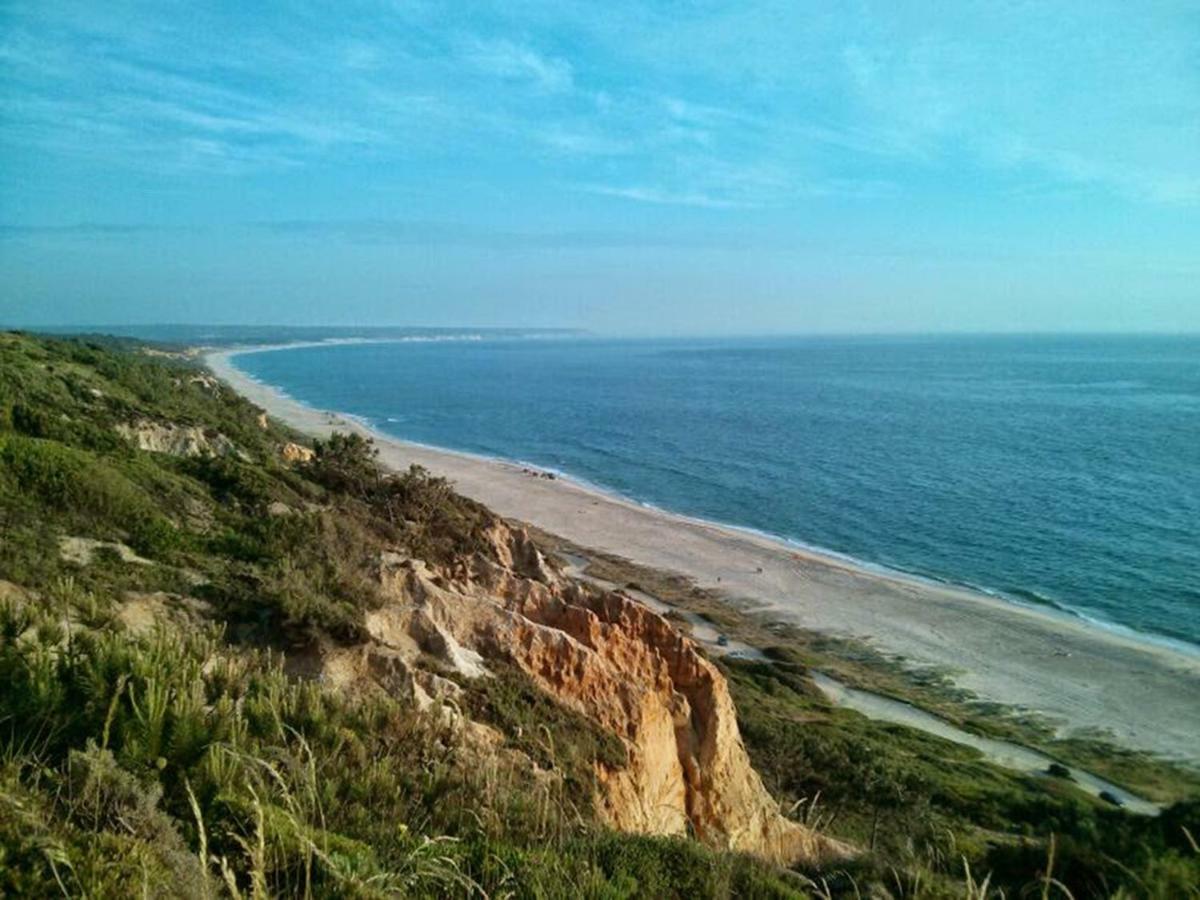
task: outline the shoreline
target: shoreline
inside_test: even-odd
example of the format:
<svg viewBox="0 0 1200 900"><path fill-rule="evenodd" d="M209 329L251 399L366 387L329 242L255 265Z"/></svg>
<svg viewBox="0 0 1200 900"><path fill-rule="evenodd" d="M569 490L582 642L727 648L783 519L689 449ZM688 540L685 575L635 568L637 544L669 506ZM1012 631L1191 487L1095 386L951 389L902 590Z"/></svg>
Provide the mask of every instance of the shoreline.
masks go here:
<svg viewBox="0 0 1200 900"><path fill-rule="evenodd" d="M755 531L683 516L616 495L566 476L537 477L540 467L408 442L380 432L352 416L313 409L272 386L254 380L232 364L233 356L294 345L204 350L201 358L218 377L275 417L301 431L320 438L339 428L374 437L383 464L396 469L416 463L453 481L457 489L507 517L525 521L577 543L659 568L679 572L741 604L806 628L866 642L914 667L948 670L958 685L985 700L1044 716L1060 724L1063 736L1102 731L1112 743L1170 759L1200 762L1200 657L1163 640L1099 623L1053 608L1043 608L855 560Z"/></svg>
<svg viewBox="0 0 1200 900"><path fill-rule="evenodd" d="M750 526L676 512L651 501L637 498L571 473L533 461L499 456L416 441L393 435L361 415L333 410L318 410L293 397L281 388L258 380L229 362L233 356L330 345L405 342L410 339L347 338L220 348L202 348L198 355L206 361L218 353L229 370L248 383L259 387L282 400L328 416L336 417L376 440L493 465L519 469L526 473L543 474L604 498L699 526L721 529L772 542L798 554L809 556L826 563L844 565L860 573L936 589L945 589L968 594L980 601L998 602L1027 609L1064 622L1079 624L1137 643L1162 648L1200 660L1200 644L1172 635L1145 631L1033 593L1029 597L936 574L907 569L900 566L856 558L850 554ZM475 337L435 338L435 340L479 340Z"/></svg>
<svg viewBox="0 0 1200 900"><path fill-rule="evenodd" d="M478 341L487 339L473 335L430 338L343 338L250 345L197 348L196 355L207 361L210 356L221 355L223 364L247 382L265 389L281 399L320 413L337 417L379 441L390 441L404 446L500 466L515 467L554 478L599 496L700 526L718 528L773 542L801 555L812 556L823 562L845 565L863 573L937 589L947 589L971 595L977 600L994 601L1027 609L1067 622L1081 624L1134 642L1162 648L1200 660L1200 644L1175 635L1144 630L1033 592L1009 591L956 579L951 576L906 568L897 564L861 559L851 554L751 526L674 511L653 501L632 496L564 470L533 461L420 442L391 434L361 415L335 410L317 410L278 387L258 380L229 362L234 356L305 348L354 344L377 344L440 341Z"/></svg>

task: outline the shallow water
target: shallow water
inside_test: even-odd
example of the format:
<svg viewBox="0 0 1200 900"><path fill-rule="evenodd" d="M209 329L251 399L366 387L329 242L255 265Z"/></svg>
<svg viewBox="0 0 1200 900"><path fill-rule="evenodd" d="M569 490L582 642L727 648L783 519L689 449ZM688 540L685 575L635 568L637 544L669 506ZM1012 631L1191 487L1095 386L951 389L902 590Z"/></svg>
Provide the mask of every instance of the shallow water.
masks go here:
<svg viewBox="0 0 1200 900"><path fill-rule="evenodd" d="M312 405L348 412L399 438L537 464L676 512L759 530L865 561L985 590L1022 602L1051 604L1109 625L1197 644L1200 638L1200 337L980 338L665 340L484 340L467 343L341 345L242 355L238 367Z"/></svg>
<svg viewBox="0 0 1200 900"><path fill-rule="evenodd" d="M855 710L870 718L914 728L978 750L987 760L1004 767L1032 774L1045 774L1051 763L1058 762L1054 758L1014 743L984 737L970 733L912 705L873 693L851 688L833 678L818 672L810 672L813 681L835 705ZM1119 800L1122 807L1138 814L1157 815L1160 807L1084 770L1068 767L1077 786L1094 796L1106 793Z"/></svg>
<svg viewBox="0 0 1200 900"><path fill-rule="evenodd" d="M964 730L913 705L878 694L853 688L826 674L812 670L807 674L833 705L855 710L869 718L910 727L979 751L986 760L1012 770L1049 777L1048 766L1059 761L1047 755L1015 743L980 736ZM608 590L615 590L643 603L662 615L678 615L690 625L691 636L714 655L770 661L758 648L725 636L700 614L674 607L645 592L620 586L612 582L585 574L588 562L586 557L562 552L566 564L565 573ZM1156 815L1161 811L1159 806L1085 770L1067 766L1074 784L1095 797L1106 794L1116 799L1128 811L1145 815Z"/></svg>

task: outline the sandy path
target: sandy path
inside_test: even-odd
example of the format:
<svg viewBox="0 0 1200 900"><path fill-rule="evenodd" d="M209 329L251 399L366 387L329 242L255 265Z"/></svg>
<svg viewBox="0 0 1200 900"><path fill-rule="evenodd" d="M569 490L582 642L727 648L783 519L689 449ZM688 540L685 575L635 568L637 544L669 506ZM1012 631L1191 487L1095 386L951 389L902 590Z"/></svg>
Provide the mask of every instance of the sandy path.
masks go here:
<svg viewBox="0 0 1200 900"><path fill-rule="evenodd" d="M1103 728L1120 745L1200 762L1200 656L1145 642L1049 612L1026 608L971 592L864 569L759 536L638 506L561 479L537 478L515 465L409 444L372 431L384 463L397 468L417 463L452 480L459 490L505 516L526 521L581 545L620 555L641 564L684 573L699 583L748 600L804 627L867 640L882 651L953 671L959 684L986 699L1047 714L1062 723L1064 732ZM334 429L370 431L352 420L309 408L243 375L230 361L237 351L210 352L205 361L219 377L277 418L302 431L320 436Z"/></svg>

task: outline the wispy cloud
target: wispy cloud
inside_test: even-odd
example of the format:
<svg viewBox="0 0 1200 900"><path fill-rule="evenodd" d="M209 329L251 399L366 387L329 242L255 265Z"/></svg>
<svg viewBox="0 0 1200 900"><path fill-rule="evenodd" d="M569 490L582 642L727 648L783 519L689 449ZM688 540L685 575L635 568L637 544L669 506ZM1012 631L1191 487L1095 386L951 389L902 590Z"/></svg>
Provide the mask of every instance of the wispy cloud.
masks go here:
<svg viewBox="0 0 1200 900"><path fill-rule="evenodd" d="M1097 187L1118 192L1129 199L1169 205L1188 205L1200 203L1200 175L1180 174L1127 165L1077 153L1036 146L1014 134L983 135L976 141L980 156L1003 168L1032 168L1044 172L1047 181L1059 190Z"/></svg>
<svg viewBox="0 0 1200 900"><path fill-rule="evenodd" d="M537 133L538 139L552 149L575 156L615 156L635 152L636 146L632 141L588 130L576 130L567 126L555 126Z"/></svg>
<svg viewBox="0 0 1200 900"><path fill-rule="evenodd" d="M710 209L726 209L747 208L756 204L726 199L695 191L675 191L649 186L627 185L579 184L577 189L585 192L644 203L705 208Z"/></svg>
<svg viewBox="0 0 1200 900"><path fill-rule="evenodd" d="M935 17L876 2L810 10L767 0L667 12L651 6L596 8L586 4L472 5L453 15L435 4L405 3L375 15L274 9L201 8L183 26L171 8L151 5L105 10L88 5L15 2L5 9L0 41L0 152L31 161L40 152L112 167L173 174L195 171L238 175L369 162L406 172L447 159L502 176L664 205L733 209L794 203L818 196L868 199L938 182L967 184L979 195L1010 196L1022 183L1096 192L1139 204L1200 204L1200 103L1188 30L1167 7L1138 12L1115 3L1087 14L1068 3L1037 11L967 0L952 17Z"/></svg>
<svg viewBox="0 0 1200 900"><path fill-rule="evenodd" d="M336 145L371 144L385 140L384 133L342 114L325 102L264 93L264 82L239 83L240 79L213 76L214 61L199 52L180 56L170 41L148 55L143 45L154 40L133 30L139 52L86 33L55 39L18 30L0 49L0 56L12 65L0 85L0 107L8 124L1 141L11 146L34 148L145 171L177 172L203 169L231 173L296 166L311 152Z"/></svg>
<svg viewBox="0 0 1200 900"><path fill-rule="evenodd" d="M572 65L562 57L547 56L528 46L505 39L485 39L475 38L469 42L462 52L463 59L484 73L499 78L532 84L543 91L555 93L568 91L575 85Z"/></svg>

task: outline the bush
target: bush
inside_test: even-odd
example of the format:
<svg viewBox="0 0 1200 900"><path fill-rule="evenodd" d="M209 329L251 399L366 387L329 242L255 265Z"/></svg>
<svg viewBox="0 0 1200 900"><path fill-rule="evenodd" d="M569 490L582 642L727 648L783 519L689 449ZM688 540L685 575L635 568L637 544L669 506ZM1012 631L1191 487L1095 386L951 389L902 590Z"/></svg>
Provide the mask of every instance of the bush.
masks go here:
<svg viewBox="0 0 1200 900"><path fill-rule="evenodd" d="M314 456L305 466L306 473L315 481L334 493L348 494L364 499L368 499L380 481L380 474L376 460L378 451L373 447L373 442L356 433L346 434L334 432L327 441L316 440L313 446Z"/></svg>
<svg viewBox="0 0 1200 900"><path fill-rule="evenodd" d="M106 464L91 454L53 441L13 435L0 440L0 485L5 481L27 502L32 500L77 521L88 521L114 534L129 534L136 548L151 555L158 555L177 545L177 531L141 490L115 468Z"/></svg>
<svg viewBox="0 0 1200 900"><path fill-rule="evenodd" d="M598 762L612 769L624 768L628 762L625 747L617 736L556 701L542 691L521 670L492 663L494 677L460 681L466 692L466 705L472 717L493 724L506 734L513 745L544 767L557 768L567 780L572 796L590 799L595 789L594 764Z"/></svg>
<svg viewBox="0 0 1200 900"><path fill-rule="evenodd" d="M496 517L482 505L456 494L446 479L433 476L422 467L413 465L405 473L380 480L371 499L374 509L389 522L402 530L403 539L413 554L430 562L446 565L467 559L477 553L486 553L491 549L484 533Z"/></svg>
<svg viewBox="0 0 1200 900"><path fill-rule="evenodd" d="M58 510L78 512L107 520L152 513L153 507L128 480L87 453L55 442L27 437L9 436L0 447L0 469L12 482L18 490L35 497L43 503Z"/></svg>
<svg viewBox="0 0 1200 900"><path fill-rule="evenodd" d="M253 513L261 513L278 492L278 488L261 466L252 465L228 456L202 456L189 461L187 467L191 474L208 486L216 500L227 503L236 503Z"/></svg>
<svg viewBox="0 0 1200 900"><path fill-rule="evenodd" d="M695 842L677 838L619 835L606 835L597 840L590 851L612 888L609 897L679 898L685 900L701 897L758 898L765 900L773 898L803 898L808 895L795 883L790 884L769 869L746 858L727 854L718 857Z"/></svg>

